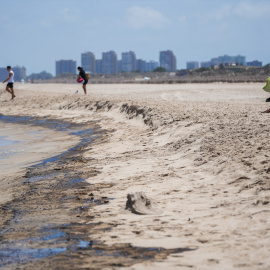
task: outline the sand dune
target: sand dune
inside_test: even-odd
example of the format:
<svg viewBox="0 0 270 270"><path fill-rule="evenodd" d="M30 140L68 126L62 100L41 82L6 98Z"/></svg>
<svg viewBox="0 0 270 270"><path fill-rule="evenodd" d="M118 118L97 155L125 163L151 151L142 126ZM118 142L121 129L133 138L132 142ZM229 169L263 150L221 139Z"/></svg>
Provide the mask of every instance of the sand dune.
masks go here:
<svg viewBox="0 0 270 270"><path fill-rule="evenodd" d="M0 113L7 115L26 115L56 118L82 123L89 120L98 121L101 127L110 132L95 144L90 146L85 153L85 158L92 161L81 169L86 170L94 165L101 173L86 180L92 184L101 184L108 183L108 187L96 191L97 195L113 198L109 204L97 206L89 210L95 217L94 222L104 222L110 224L111 229L92 236L106 244L121 243L130 243L135 246L149 247L180 248L188 247L195 250L189 252L170 255L167 259L134 265L130 269L269 269L270 235L270 173L269 160L270 154L269 115L260 113L269 107L265 100L267 93L263 92L261 84L214 84L154 85L88 85L88 95L84 96L79 85L50 84L38 85L16 85L16 97L14 101L9 101L9 96L2 91L0 98ZM164 212L159 215L137 215L124 211L127 193L141 191L153 198ZM74 94L78 89L80 94Z"/></svg>

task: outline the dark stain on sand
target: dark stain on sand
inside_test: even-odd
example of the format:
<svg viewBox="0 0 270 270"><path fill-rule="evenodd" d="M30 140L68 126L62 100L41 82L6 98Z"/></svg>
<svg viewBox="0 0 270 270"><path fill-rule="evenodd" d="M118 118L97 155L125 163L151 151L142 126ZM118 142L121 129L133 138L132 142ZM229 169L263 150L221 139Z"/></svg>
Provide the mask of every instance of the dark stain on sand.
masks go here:
<svg viewBox="0 0 270 270"><path fill-rule="evenodd" d="M2 222L0 222L0 267L7 267L23 269L75 269L79 267L85 269L103 269L107 267L125 267L145 261L154 261L165 259L170 253L178 253L193 250L185 248L172 249L135 247L129 244L116 244L109 246L90 237L93 232L102 234L105 230L110 230L113 225L104 223L95 223L95 217L91 215L91 208L110 202L114 198L96 197L95 191L110 188L113 184L108 183L92 185L85 181L100 172L91 166L91 161L82 156L86 148L93 142L99 143L108 131L101 131L96 123L92 122L77 124L51 119L42 119L31 117L14 117L0 115L0 121L32 125L39 125L60 131L64 131L80 137L80 143L62 154L42 161L38 164L27 169L15 191L17 195L13 200L4 205L0 205L0 215Z"/></svg>

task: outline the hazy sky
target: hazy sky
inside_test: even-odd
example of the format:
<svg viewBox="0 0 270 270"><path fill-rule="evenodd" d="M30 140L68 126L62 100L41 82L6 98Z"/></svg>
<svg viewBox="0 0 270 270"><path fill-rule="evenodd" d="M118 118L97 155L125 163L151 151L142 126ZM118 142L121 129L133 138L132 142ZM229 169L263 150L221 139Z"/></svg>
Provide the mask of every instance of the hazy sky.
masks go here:
<svg viewBox="0 0 270 270"><path fill-rule="evenodd" d="M103 51L115 50L120 60L122 53L130 50L135 51L137 58L159 61L159 51L170 49L176 54L178 68L186 68L186 61L207 61L211 58L226 54L231 55L236 55L240 54L246 56L247 61L258 60L262 61L264 65L270 62L270 41L269 28L270 0L63 0L0 0L0 34L1 38L0 51L0 67L19 65L26 67L27 75L45 70L55 75L55 60L68 59L76 60L79 66L82 52L91 51L100 59Z"/></svg>

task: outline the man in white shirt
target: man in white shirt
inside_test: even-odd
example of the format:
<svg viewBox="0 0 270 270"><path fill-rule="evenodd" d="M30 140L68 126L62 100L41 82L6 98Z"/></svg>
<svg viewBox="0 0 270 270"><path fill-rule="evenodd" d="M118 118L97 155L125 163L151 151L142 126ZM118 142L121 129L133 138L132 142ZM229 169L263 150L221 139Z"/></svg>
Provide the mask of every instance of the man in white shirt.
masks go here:
<svg viewBox="0 0 270 270"><path fill-rule="evenodd" d="M11 99L14 99L16 97L14 93L13 87L14 79L14 72L12 71L10 66L7 66L7 70L9 73L9 77L4 81L3 82L3 83L8 82L6 87L6 91L10 93L12 97Z"/></svg>

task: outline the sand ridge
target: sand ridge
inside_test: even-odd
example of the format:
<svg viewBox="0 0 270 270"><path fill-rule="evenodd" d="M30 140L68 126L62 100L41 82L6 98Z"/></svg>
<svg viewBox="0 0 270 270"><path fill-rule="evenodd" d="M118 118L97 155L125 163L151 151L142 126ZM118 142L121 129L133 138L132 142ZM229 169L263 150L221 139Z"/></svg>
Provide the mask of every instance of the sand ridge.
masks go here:
<svg viewBox="0 0 270 270"><path fill-rule="evenodd" d="M270 249L269 241L270 205L269 152L270 146L268 114L260 114L268 107L263 102L267 96L261 89L261 84L218 84L160 85L88 85L89 93L86 97L80 94L74 95L77 85L25 85L19 86L17 97L13 102L7 101L7 95L2 93L0 113L12 115L30 115L68 119L75 122L98 121L101 127L111 132L97 144L89 147L85 154L85 158L92 158L91 166L98 168L101 173L88 179L90 184L108 183L108 189L102 189L102 194L114 199L108 204L99 206L89 210L95 217L95 222L106 222L112 225L111 230L92 236L105 243L130 243L136 246L174 248L194 248L194 251L172 255L165 260L134 265L130 269L234 269L268 269L270 265L268 257ZM159 215L135 215L124 211L127 193L142 191L155 199L164 212Z"/></svg>

